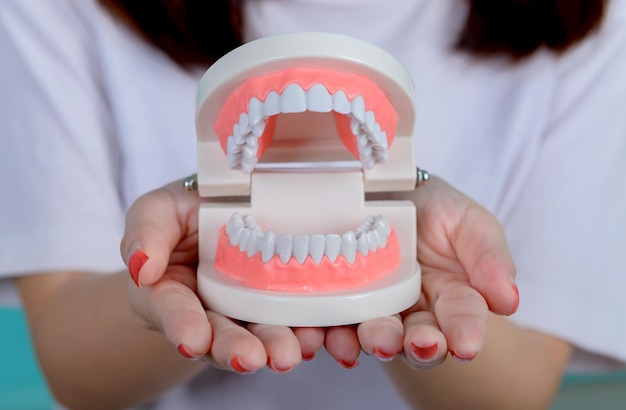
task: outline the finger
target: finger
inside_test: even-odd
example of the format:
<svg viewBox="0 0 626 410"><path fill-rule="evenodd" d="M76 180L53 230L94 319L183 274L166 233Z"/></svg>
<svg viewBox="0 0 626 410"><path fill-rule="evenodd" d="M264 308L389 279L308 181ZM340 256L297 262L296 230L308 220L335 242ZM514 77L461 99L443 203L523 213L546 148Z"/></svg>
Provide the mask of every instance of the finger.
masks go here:
<svg viewBox="0 0 626 410"><path fill-rule="evenodd" d="M505 234L500 224L495 217L484 208L467 196L456 190L439 178L433 177L429 183L415 191L420 193L412 195L417 210L418 240L418 260L426 263L431 260L448 261L439 268L447 271L467 274L471 283L484 297L492 311L498 314L512 314L517 308L519 297L514 281L515 275L515 268L509 251Z"/></svg>
<svg viewBox="0 0 626 410"><path fill-rule="evenodd" d="M317 352L323 347L325 335L325 330L322 328L301 327L293 329L293 331L300 344L301 354L302 359L306 361L312 360Z"/></svg>
<svg viewBox="0 0 626 410"><path fill-rule="evenodd" d="M360 324L357 329L358 338L362 349L366 354L372 355L383 361L391 361L402 349L404 331L402 322L399 316L390 316L386 317L373 319Z"/></svg>
<svg viewBox="0 0 626 410"><path fill-rule="evenodd" d="M486 339L486 328L489 311L487 304L481 295L471 287L464 284L447 288L440 296L434 305L434 314L441 330L446 338L449 350L453 356L460 360L472 360L482 348Z"/></svg>
<svg viewBox="0 0 626 410"><path fill-rule="evenodd" d="M302 355L299 341L290 328L281 326L258 324L250 324L247 329L260 340L263 344L267 353L267 364L269 368L275 372L280 373L288 372L301 362Z"/></svg>
<svg viewBox="0 0 626 410"><path fill-rule="evenodd" d="M356 329L354 326L341 326L337 327L331 327L326 332L324 344L328 353L343 367L349 369L357 367L359 363L358 359L360 352L360 346Z"/></svg>
<svg viewBox="0 0 626 410"><path fill-rule="evenodd" d="M446 358L448 349L446 339L441 331L433 313L426 311L420 311L411 313L405 317L404 322L405 334L403 344L403 357L406 363L413 368L418 369L426 369L435 367L442 363Z"/></svg>
<svg viewBox="0 0 626 410"><path fill-rule="evenodd" d="M250 374L264 367L267 361L267 354L262 342L243 327L229 319L216 313L208 311L206 316L213 329L214 338L209 355L209 359L215 367L225 370L230 370L242 374Z"/></svg>
<svg viewBox="0 0 626 410"><path fill-rule="evenodd" d="M468 274L471 285L483 295L491 311L497 314L509 315L516 311L519 303L519 294L514 281L515 275L515 269L503 229L494 217L481 207L475 206L467 210L453 240L461 262Z"/></svg>
<svg viewBox="0 0 626 410"><path fill-rule="evenodd" d="M161 331L172 344L176 346L181 354L189 359L198 358L204 355L208 350L212 340L212 331L201 304L193 290L195 286L194 273L191 269L181 266L172 266L168 270L161 281L154 285L141 288L129 285L129 302L134 311L143 319L149 328Z"/></svg>
<svg viewBox="0 0 626 410"><path fill-rule="evenodd" d="M197 229L197 211L200 201L199 196L185 191L180 187L180 182L175 182L163 188L147 193L134 202L127 213L125 231L120 247L121 256L128 267L131 276L137 285L148 285L154 283L161 277L170 261L172 250L179 245L180 241L191 234ZM188 251L191 253L196 252L196 243L190 243Z"/></svg>

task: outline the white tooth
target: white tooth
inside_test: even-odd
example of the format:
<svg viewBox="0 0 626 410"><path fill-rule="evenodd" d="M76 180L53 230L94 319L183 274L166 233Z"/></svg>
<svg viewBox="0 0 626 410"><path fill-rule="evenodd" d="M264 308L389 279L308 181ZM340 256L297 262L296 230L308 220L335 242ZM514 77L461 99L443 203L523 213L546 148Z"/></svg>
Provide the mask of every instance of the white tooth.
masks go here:
<svg viewBox="0 0 626 410"><path fill-rule="evenodd" d="M280 95L274 91L271 91L267 96L264 103L263 107L264 113L266 117L272 116L280 113Z"/></svg>
<svg viewBox="0 0 626 410"><path fill-rule="evenodd" d="M251 229L255 227L256 225L256 223L253 216L251 214L247 214L241 218L243 222L245 227Z"/></svg>
<svg viewBox="0 0 626 410"><path fill-rule="evenodd" d="M340 90L332 96L333 104L333 110L338 113L343 114L349 114L351 109L351 105L344 91Z"/></svg>
<svg viewBox="0 0 626 410"><path fill-rule="evenodd" d="M303 264L305 261L309 253L309 235L293 235L293 255L299 264Z"/></svg>
<svg viewBox="0 0 626 410"><path fill-rule="evenodd" d="M386 217L382 216L379 216L376 221L374 225L375 228L378 227L382 228L383 232L387 236L391 234L391 227Z"/></svg>
<svg viewBox="0 0 626 410"><path fill-rule="evenodd" d="M365 114L365 123L368 129L372 132L375 130L376 123L374 113L371 111L367 111Z"/></svg>
<svg viewBox="0 0 626 410"><path fill-rule="evenodd" d="M245 146L249 146L247 147L258 149L258 138L253 135L246 138Z"/></svg>
<svg viewBox="0 0 626 410"><path fill-rule="evenodd" d="M228 156L227 159L227 163L229 167L235 169L239 169L241 165L241 158L239 157Z"/></svg>
<svg viewBox="0 0 626 410"><path fill-rule="evenodd" d="M377 250L378 246L377 245L377 237L374 231L368 231L366 235L367 237L367 241L369 246L369 250L373 252Z"/></svg>
<svg viewBox="0 0 626 410"><path fill-rule="evenodd" d="M263 120L265 116L263 111L261 110L252 110L248 112L249 118L249 122L252 127L259 123Z"/></svg>
<svg viewBox="0 0 626 410"><path fill-rule="evenodd" d="M239 118L239 122L240 132L243 136L249 132L250 128L249 118L247 113L241 113Z"/></svg>
<svg viewBox="0 0 626 410"><path fill-rule="evenodd" d="M330 262L335 262L337 258L341 251L342 241L342 237L337 234L328 234L325 238L325 248L324 252Z"/></svg>
<svg viewBox="0 0 626 410"><path fill-rule="evenodd" d="M318 264L321 262L324 255L325 247L325 236L320 234L315 234L310 237L309 249L309 253L314 263Z"/></svg>
<svg viewBox="0 0 626 410"><path fill-rule="evenodd" d="M245 135L242 135L240 126L238 123L234 125L233 130L233 136L234 140L237 145L242 145L245 141Z"/></svg>
<svg viewBox="0 0 626 410"><path fill-rule="evenodd" d="M256 153L257 155L258 148L252 147L248 147L247 145L243 147L243 156L246 160L250 160L251 159L256 158Z"/></svg>
<svg viewBox="0 0 626 410"><path fill-rule="evenodd" d="M266 263L273 258L276 252L276 247L277 237L272 231L268 231L264 233L261 246L262 262Z"/></svg>
<svg viewBox="0 0 626 410"><path fill-rule="evenodd" d="M333 102L331 97L327 89L323 85L319 84L314 84L306 93L306 105L308 110L314 112L319 112L323 113L332 111L333 107Z"/></svg>
<svg viewBox="0 0 626 410"><path fill-rule="evenodd" d="M365 103L363 98L360 94L352 100L351 105L351 112L357 120L362 123L365 119Z"/></svg>
<svg viewBox="0 0 626 410"><path fill-rule="evenodd" d="M379 226L375 226L373 230L374 233L376 238L377 248L386 248L387 244L387 235L385 235L383 228Z"/></svg>
<svg viewBox="0 0 626 410"><path fill-rule="evenodd" d="M355 118L351 116L350 127L352 134L357 135L360 133L360 127L361 123Z"/></svg>
<svg viewBox="0 0 626 410"><path fill-rule="evenodd" d="M256 158L242 158L240 166L242 171L245 172L250 172L254 171L254 167L256 164Z"/></svg>
<svg viewBox="0 0 626 410"><path fill-rule="evenodd" d="M298 113L306 111L306 99L304 90L297 84L294 83L287 86L284 90L280 98L280 109L282 113Z"/></svg>
<svg viewBox="0 0 626 410"><path fill-rule="evenodd" d="M233 155L233 156L241 152L241 150L239 146L235 143L235 140L233 136L229 136L227 140L227 152L229 155Z"/></svg>
<svg viewBox="0 0 626 410"><path fill-rule="evenodd" d="M262 112L264 103L257 98L255 97L251 97L248 104L248 111L252 111L261 110Z"/></svg>
<svg viewBox="0 0 626 410"><path fill-rule="evenodd" d="M370 231L375 221L375 217L371 215L367 215L361 224L358 229L364 230L365 231Z"/></svg>
<svg viewBox="0 0 626 410"><path fill-rule="evenodd" d="M348 231L342 235L341 252L342 256L351 264L352 264L356 261L357 242L355 233L352 231Z"/></svg>
<svg viewBox="0 0 626 410"><path fill-rule="evenodd" d="M259 232L253 231L249 237L246 250L247 252L248 257L251 257L255 255L261 251L261 246L262 236Z"/></svg>
<svg viewBox="0 0 626 410"><path fill-rule="evenodd" d="M233 213L229 219L226 226L226 231L229 236L231 232L234 227L239 226L244 226L242 217L237 213Z"/></svg>
<svg viewBox="0 0 626 410"><path fill-rule="evenodd" d="M385 149L388 148L388 144L387 135L385 131L381 131L380 135L379 136L379 141Z"/></svg>
<svg viewBox="0 0 626 410"><path fill-rule="evenodd" d="M278 254L280 258L283 263L287 263L292 256L293 246L293 235L282 234L277 236L276 241L276 254Z"/></svg>
<svg viewBox="0 0 626 410"><path fill-rule="evenodd" d="M372 128L372 130L375 136L379 137L382 131L382 130L379 124L377 123L374 124L374 128Z"/></svg>
<svg viewBox="0 0 626 410"><path fill-rule="evenodd" d="M252 134L252 135L258 138L262 135L265 129L266 123L265 121L261 121L254 125L252 129L251 128Z"/></svg>
<svg viewBox="0 0 626 410"><path fill-rule="evenodd" d="M356 235L356 237L357 251L363 255L363 256L367 256L369 252L369 246L367 238L367 234L365 232L361 232Z"/></svg>
<svg viewBox="0 0 626 410"><path fill-rule="evenodd" d="M368 146L369 140L366 133L360 133L356 136L357 142L359 147L363 147L364 148Z"/></svg>
<svg viewBox="0 0 626 410"><path fill-rule="evenodd" d="M246 229L242 226L234 226L228 236L229 238L229 244L232 246L238 246L240 243L241 236L243 232Z"/></svg>
<svg viewBox="0 0 626 410"><path fill-rule="evenodd" d="M243 228L240 238L239 246L239 250L242 252L246 250L247 248L247 243L251 235L251 231L248 229Z"/></svg>
<svg viewBox="0 0 626 410"><path fill-rule="evenodd" d="M249 173L253 171L255 167L256 163L256 157L254 158L242 158L242 161L239 166L242 171L246 173Z"/></svg>

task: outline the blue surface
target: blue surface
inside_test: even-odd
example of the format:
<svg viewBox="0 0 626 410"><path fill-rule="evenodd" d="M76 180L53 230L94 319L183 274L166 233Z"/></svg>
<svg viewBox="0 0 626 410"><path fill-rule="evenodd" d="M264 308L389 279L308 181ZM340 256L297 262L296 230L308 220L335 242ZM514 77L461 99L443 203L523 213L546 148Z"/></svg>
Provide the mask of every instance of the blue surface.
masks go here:
<svg viewBox="0 0 626 410"><path fill-rule="evenodd" d="M0 307L0 325L3 330L0 340L0 410L50 410L54 408L54 403L43 378L33 353L25 317L21 309ZM572 374L565 377L559 394L550 410L622 410L626 409L626 371L594 376Z"/></svg>
<svg viewBox="0 0 626 410"><path fill-rule="evenodd" d="M0 307L0 325L3 330L0 340L0 410L46 410L54 408L53 401L34 357L29 335L23 312L20 308L12 308Z"/></svg>

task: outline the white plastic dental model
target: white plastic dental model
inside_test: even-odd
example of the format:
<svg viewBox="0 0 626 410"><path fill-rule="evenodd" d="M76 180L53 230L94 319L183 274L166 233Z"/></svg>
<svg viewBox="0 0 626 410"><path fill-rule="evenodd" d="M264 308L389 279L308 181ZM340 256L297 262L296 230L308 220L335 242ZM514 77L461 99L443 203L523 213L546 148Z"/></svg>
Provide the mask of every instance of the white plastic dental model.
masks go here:
<svg viewBox="0 0 626 410"><path fill-rule="evenodd" d="M412 81L404 67L388 53L366 42L338 34L306 32L262 38L235 49L212 65L199 82L196 120L198 143L198 191L201 196L212 198L199 209L199 248L198 291L208 309L242 321L291 326L329 326L359 323L372 318L395 314L413 305L420 295L420 270L416 260L416 222L414 205L408 201L365 201L365 192L413 190L416 180L412 138L414 118Z"/></svg>

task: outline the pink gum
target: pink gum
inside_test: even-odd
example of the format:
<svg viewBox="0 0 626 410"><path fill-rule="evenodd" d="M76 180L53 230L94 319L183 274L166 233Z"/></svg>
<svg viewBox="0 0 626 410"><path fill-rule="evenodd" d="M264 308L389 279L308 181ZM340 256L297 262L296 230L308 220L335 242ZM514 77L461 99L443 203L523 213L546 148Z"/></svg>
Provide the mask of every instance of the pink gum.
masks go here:
<svg viewBox="0 0 626 410"><path fill-rule="evenodd" d="M306 91L316 84L323 84L332 95L342 89L351 102L358 94L364 97L366 111L373 111L381 128L387 135L388 146L391 146L398 120L397 114L384 93L372 80L362 75L317 68L291 68L252 78L240 85L229 97L223 106L215 123L215 129L220 141L222 149L226 152L227 137L232 135L234 124L238 122L240 113L248 112L248 102L252 96L264 102L270 91L282 93L287 86L294 83L298 84ZM350 131L349 122L346 116L335 113L335 118L345 118L337 121L339 135L349 151L358 159L358 151L355 140ZM271 122L259 140L259 149L256 157L260 157L270 144L273 133L273 122Z"/></svg>
<svg viewBox="0 0 626 410"><path fill-rule="evenodd" d="M220 230L215 260L215 269L234 280L252 288L293 293L334 291L359 288L374 282L394 271L400 262L400 250L397 236L394 229L388 237L387 247L369 253L367 258L358 252L355 263L351 264L342 256L338 256L335 262L330 262L325 255L320 264L315 264L309 256L302 265L292 258L285 264L277 254L267 263L262 262L260 252L252 257L248 257L245 251L241 252L238 246L231 246L224 226Z"/></svg>

